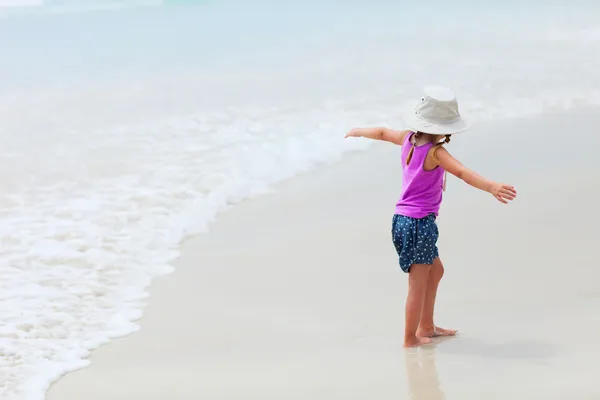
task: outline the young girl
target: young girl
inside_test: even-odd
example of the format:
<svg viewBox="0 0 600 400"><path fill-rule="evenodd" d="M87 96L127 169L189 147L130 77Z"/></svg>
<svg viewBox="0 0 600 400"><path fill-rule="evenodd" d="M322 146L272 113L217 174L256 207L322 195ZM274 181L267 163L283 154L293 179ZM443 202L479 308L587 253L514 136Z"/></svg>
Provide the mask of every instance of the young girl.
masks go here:
<svg viewBox="0 0 600 400"><path fill-rule="evenodd" d="M412 347L430 343L431 337L456 335L456 330L444 329L436 326L433 319L437 289L444 272L444 267L439 257L437 248L438 230L435 220L438 214L445 185L445 171L449 172L473 187L490 193L499 201L506 204L517 196L513 186L487 180L464 166L449 153L443 144L450 142L450 136L466 131L471 125L459 114L458 103L452 91L442 87L429 87L415 109L407 118L407 124L410 130L397 131L386 128L357 128L350 131L345 137L361 137L386 141L402 146L403 187L400 199L397 203L392 228L393 242L397 251L401 269L409 275L409 287L406 305L404 347Z"/></svg>

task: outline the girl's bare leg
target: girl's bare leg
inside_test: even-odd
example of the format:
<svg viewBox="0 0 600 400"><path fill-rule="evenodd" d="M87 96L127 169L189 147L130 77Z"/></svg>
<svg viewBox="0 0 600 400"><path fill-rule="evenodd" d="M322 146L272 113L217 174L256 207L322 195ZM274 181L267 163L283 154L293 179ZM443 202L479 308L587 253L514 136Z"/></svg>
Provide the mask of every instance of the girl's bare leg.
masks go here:
<svg viewBox="0 0 600 400"><path fill-rule="evenodd" d="M427 265L416 264L411 266L409 273L409 286L405 314L405 330L404 347L413 347L425 344L430 343L431 339L424 337L417 337L417 331L421 318L425 297L427 290L431 266Z"/></svg>
<svg viewBox="0 0 600 400"><path fill-rule="evenodd" d="M456 330L445 329L434 326L434 311L437 292L438 287L444 273L444 267L439 257L434 260L434 261L429 270L429 275L422 313L419 325L417 332L417 336L422 337L447 336L451 336L456 334Z"/></svg>

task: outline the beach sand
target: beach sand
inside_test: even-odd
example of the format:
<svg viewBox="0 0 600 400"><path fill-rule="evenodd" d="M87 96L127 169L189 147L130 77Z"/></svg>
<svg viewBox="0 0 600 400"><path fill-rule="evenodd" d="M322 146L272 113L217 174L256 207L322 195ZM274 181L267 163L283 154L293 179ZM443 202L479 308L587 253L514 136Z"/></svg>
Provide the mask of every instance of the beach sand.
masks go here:
<svg viewBox="0 0 600 400"><path fill-rule="evenodd" d="M403 350L402 343L407 276L400 271L390 233L393 208L401 187L400 148L386 143L374 143L369 151L348 156L340 163L322 168L279 185L275 193L244 202L219 216L209 232L185 242L174 273L153 282L150 299L138 333L93 351L91 367L67 375L49 390L48 400L189 399L529 399L600 399L600 342L593 336L600 331L600 267L595 254L600 243L598 207L600 174L595 154L600 148L600 110L583 110L479 125L469 133L453 139L448 148L468 166L491 178L515 185L520 196L508 207L450 177L440 217L440 253L447 269L438 297L436 324L460 329L459 336L419 349Z"/></svg>

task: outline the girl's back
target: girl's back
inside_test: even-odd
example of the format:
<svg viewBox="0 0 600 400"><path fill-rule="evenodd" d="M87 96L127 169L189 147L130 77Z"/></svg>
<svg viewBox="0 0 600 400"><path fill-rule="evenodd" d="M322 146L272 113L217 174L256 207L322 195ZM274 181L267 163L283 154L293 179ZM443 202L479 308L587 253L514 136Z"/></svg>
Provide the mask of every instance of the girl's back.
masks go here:
<svg viewBox="0 0 600 400"><path fill-rule="evenodd" d="M401 162L402 160L403 178L402 191L401 196L396 205L396 214L403 215L414 218L423 218L431 214L438 215L442 199L444 174L444 170L440 165L431 170L425 170L425 164L427 157L432 150L434 143L430 142L420 145L413 143L416 132L406 135L402 149Z"/></svg>

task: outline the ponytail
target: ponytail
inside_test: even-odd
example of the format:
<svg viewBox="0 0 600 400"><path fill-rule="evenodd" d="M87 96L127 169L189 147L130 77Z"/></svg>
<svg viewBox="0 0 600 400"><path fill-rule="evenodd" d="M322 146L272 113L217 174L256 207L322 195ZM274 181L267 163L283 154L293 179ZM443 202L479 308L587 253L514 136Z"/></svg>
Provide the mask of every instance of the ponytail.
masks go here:
<svg viewBox="0 0 600 400"><path fill-rule="evenodd" d="M418 131L411 137L411 142L412 146L407 157L406 161L406 165L409 165L413 155L415 146L416 146L418 139L421 137L422 133Z"/></svg>

